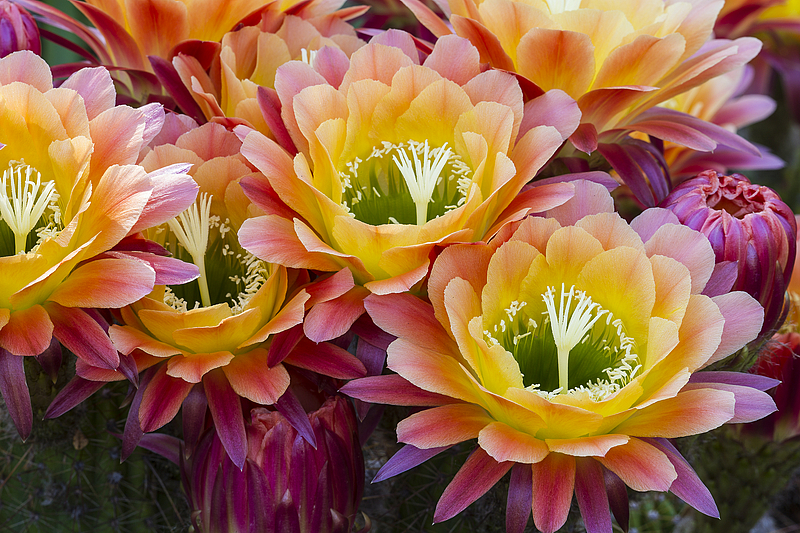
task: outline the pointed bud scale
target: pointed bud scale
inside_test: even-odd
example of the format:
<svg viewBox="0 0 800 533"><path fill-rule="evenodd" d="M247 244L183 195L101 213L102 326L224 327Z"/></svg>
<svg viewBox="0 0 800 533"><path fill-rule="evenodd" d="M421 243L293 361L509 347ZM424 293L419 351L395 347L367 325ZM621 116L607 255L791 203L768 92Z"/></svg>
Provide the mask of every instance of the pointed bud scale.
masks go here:
<svg viewBox="0 0 800 533"><path fill-rule="evenodd" d="M331 533L335 531L350 531L361 499L364 483L364 463L358 436L357 419L351 401L341 396L327 397L318 409L307 414L317 442L316 449L299 434L288 420L277 411L259 407L252 410L250 422L247 426L248 454L242 471L228 458L216 433L212 430L202 439L190 461L182 464L184 482L198 530L207 533L258 531L268 533L300 532Z"/></svg>
<svg viewBox="0 0 800 533"><path fill-rule="evenodd" d="M762 335L781 325L784 295L795 262L797 226L793 212L772 189L751 183L746 177L739 174L719 175L714 170L707 170L676 187L661 205L675 213L681 223L701 232L708 237L716 256L716 262L736 261L738 269L733 289L746 292L758 300L766 309Z"/></svg>
<svg viewBox="0 0 800 533"><path fill-rule="evenodd" d="M15 51L24 50L30 50L41 56L41 44L39 30L31 14L23 8L7 0L0 0L0 57L4 57Z"/></svg>

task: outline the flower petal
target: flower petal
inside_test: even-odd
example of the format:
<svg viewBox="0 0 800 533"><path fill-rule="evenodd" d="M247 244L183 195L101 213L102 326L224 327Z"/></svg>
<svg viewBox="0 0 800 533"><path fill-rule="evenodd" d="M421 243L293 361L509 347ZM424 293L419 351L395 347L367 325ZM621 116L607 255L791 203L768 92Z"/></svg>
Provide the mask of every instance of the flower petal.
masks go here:
<svg viewBox="0 0 800 533"><path fill-rule="evenodd" d="M557 453L551 453L543 461L532 465L533 503L532 507L535 526L544 533L553 533L562 527L566 521L571 503L575 479L576 464L574 457Z"/></svg>

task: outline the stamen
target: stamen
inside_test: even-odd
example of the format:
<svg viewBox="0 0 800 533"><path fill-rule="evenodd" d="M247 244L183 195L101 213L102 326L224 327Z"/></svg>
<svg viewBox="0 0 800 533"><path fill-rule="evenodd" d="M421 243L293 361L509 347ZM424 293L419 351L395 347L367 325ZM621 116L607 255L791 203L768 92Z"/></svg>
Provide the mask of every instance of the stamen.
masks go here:
<svg viewBox="0 0 800 533"><path fill-rule="evenodd" d="M399 150L400 161L395 154L392 158L400 171L405 181L416 208L416 215L417 225L423 225L427 220L427 212L428 206L441 173L448 161L452 152L445 143L431 161L431 157L437 150L430 152L427 139L422 146L423 154L421 161L417 150L412 149L413 157L413 164L405 151Z"/></svg>
<svg viewBox="0 0 800 533"><path fill-rule="evenodd" d="M10 164L8 169L3 172L0 196L0 214L15 235L15 250L16 254L25 253L27 236L36 225L51 201L52 197L55 193L55 185L53 181L49 181L42 186L40 173L28 165L20 164L16 165ZM32 172L36 172L36 179L34 183L31 179ZM11 192L9 197L8 186L8 181L10 181ZM24 182L22 174L23 168L25 172Z"/></svg>
<svg viewBox="0 0 800 533"><path fill-rule="evenodd" d="M303 48L301 50L301 61L307 64L313 68L315 59L318 51L314 50L310 50Z"/></svg>
<svg viewBox="0 0 800 533"><path fill-rule="evenodd" d="M570 351L580 342L595 323L606 311L602 309L594 316L593 311L601 306L593 301L584 292L576 290L573 285L567 293L562 283L560 302L558 310L556 312L553 289L549 287L543 297L549 316L557 352L559 379L559 385L562 393L566 393L569 389L568 382L568 364ZM570 312L573 296L577 297L578 302L574 310ZM568 298L565 306L565 297Z"/></svg>
<svg viewBox="0 0 800 533"><path fill-rule="evenodd" d="M210 221L211 196L204 193L197 202L176 217L168 221L168 225L177 238L179 242L189 253L201 273L198 279L203 307L211 305L205 266L205 256L208 244Z"/></svg>

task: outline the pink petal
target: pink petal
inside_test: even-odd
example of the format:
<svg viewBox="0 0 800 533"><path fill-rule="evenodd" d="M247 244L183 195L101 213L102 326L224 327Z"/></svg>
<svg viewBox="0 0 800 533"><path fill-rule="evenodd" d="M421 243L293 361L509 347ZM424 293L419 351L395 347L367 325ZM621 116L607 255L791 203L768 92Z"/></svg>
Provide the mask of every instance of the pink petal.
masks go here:
<svg viewBox="0 0 800 533"><path fill-rule="evenodd" d="M602 466L594 460L589 458L577 458L576 463L576 473L575 494L587 533L612 533L612 524Z"/></svg>
<svg viewBox="0 0 800 533"><path fill-rule="evenodd" d="M584 180L573 181L574 189L574 196L561 205L547 210L547 217L556 219L562 226L571 225L585 216L613 211L613 201L606 187L598 183Z"/></svg>
<svg viewBox="0 0 800 533"><path fill-rule="evenodd" d="M564 525L566 521L571 503L575 479L575 457L556 453L551 453L542 462L532 465L533 507L533 513L534 523L538 529L544 533L553 533Z"/></svg>
<svg viewBox="0 0 800 533"><path fill-rule="evenodd" d="M481 407L470 404L459 403L430 408L411 415L397 424L398 441L413 445L418 448L425 449L452 445L467 440L476 438L484 427L494 422Z"/></svg>
<svg viewBox="0 0 800 533"><path fill-rule="evenodd" d="M222 370L217 369L205 375L203 381L205 393L217 433L231 460L241 471L245 462L247 450L247 441L240 398L231 387Z"/></svg>
<svg viewBox="0 0 800 533"><path fill-rule="evenodd" d="M53 334L65 347L87 363L96 367L114 370L119 366L120 360L117 352L107 334L99 324L81 309L77 308L64 307L54 302L47 302L46 307L54 326Z"/></svg>
<svg viewBox="0 0 800 533"><path fill-rule="evenodd" d="M5 349L0 347L0 392L5 402L8 413L13 421L18 432L23 441L27 440L32 430L32 419L33 415L29 390L26 381L23 356L14 355Z"/></svg>
<svg viewBox="0 0 800 533"><path fill-rule="evenodd" d="M499 463L486 454L481 448L477 448L468 458L449 485L445 489L437 504L434 514L434 523L445 521L455 516L494 486L514 464L510 462Z"/></svg>
<svg viewBox="0 0 800 533"><path fill-rule="evenodd" d="M436 71L444 77L460 85L464 85L480 73L480 57L477 49L465 39L454 35L445 35L437 40L432 53L427 57L423 65Z"/></svg>
<svg viewBox="0 0 800 533"><path fill-rule="evenodd" d="M402 377L396 374L366 377L348 382L340 391L348 396L372 403L425 407L430 406L436 406L456 402L453 398L424 390L412 384Z"/></svg>
<svg viewBox="0 0 800 533"><path fill-rule="evenodd" d="M103 387L107 383L100 381L92 381L76 376L62 388L51 402L44 415L44 419L50 419L59 417L81 403Z"/></svg>
<svg viewBox="0 0 800 533"><path fill-rule="evenodd" d="M411 445L405 445L388 460L378 472L376 476L372 481L374 483L390 478L415 467L445 450L449 449L450 446L426 449L419 449Z"/></svg>
<svg viewBox="0 0 800 533"><path fill-rule="evenodd" d="M746 293L737 291L713 297L712 299L717 305L725 320L722 338L719 346L709 360L707 364L715 362L739 350L758 335L762 326L764 315L764 310L759 302Z"/></svg>
<svg viewBox="0 0 800 533"><path fill-rule="evenodd" d="M27 355L32 356L40 354L49 347L53 336L53 325L45 309L40 305L35 305L26 309L14 311L10 315L5 325L0 328L0 349L4 349L15 355Z"/></svg>
<svg viewBox="0 0 800 533"><path fill-rule="evenodd" d="M316 344L304 337L284 360L288 364L309 370L338 379L352 379L365 376L366 370L362 363L356 357L345 350L327 342Z"/></svg>
<svg viewBox="0 0 800 533"><path fill-rule="evenodd" d="M284 394L280 397L275 405L276 410L281 413L303 439L311 445L315 450L317 447L316 436L308 416L305 410L297 398L290 389L287 389Z"/></svg>
<svg viewBox="0 0 800 533"><path fill-rule="evenodd" d="M554 126L559 132L563 141L575 133L580 123L581 113L576 101L564 92L554 88L541 96L528 101L524 108L524 116L520 128L521 136L535 126L540 125Z"/></svg>
<svg viewBox="0 0 800 533"><path fill-rule="evenodd" d="M649 443L664 452L676 470L678 477L671 485L670 491L699 511L709 516L716 518L720 517L718 509L710 492L678 450L667 439L644 439Z"/></svg>
<svg viewBox="0 0 800 533"><path fill-rule="evenodd" d="M192 166L187 163L178 163L156 170L148 174L153 190L139 218L128 234L134 234L145 229L157 226L173 218L193 204L197 196L198 186L191 176L187 173Z"/></svg>
<svg viewBox="0 0 800 533"><path fill-rule="evenodd" d="M532 490L532 477L531 466L526 464L515 464L512 470L509 486L506 513L506 533L523 533L527 525L531 514L533 493Z"/></svg>
<svg viewBox="0 0 800 533"><path fill-rule="evenodd" d="M180 409L182 403L191 390L194 384L167 375L167 365L163 364L159 367L149 383L140 385L140 390L144 387L144 391L139 408L139 423L142 431L151 432L161 427L173 419Z"/></svg>
<svg viewBox="0 0 800 533"><path fill-rule="evenodd" d="M658 207L652 207L645 210L631 221L630 226L641 238L643 242L647 242L660 227L666 224L680 224L676 215L670 210Z"/></svg>
<svg viewBox="0 0 800 533"><path fill-rule="evenodd" d="M155 283L155 271L145 262L131 258L108 258L88 262L75 269L64 282L55 289L49 299L65 307L84 307L119 308L133 303L151 292Z"/></svg>
<svg viewBox="0 0 800 533"><path fill-rule="evenodd" d="M83 99L89 121L93 119L100 113L115 106L116 102L116 94L113 82L107 69L100 67L82 69L65 80L61 87L75 90Z"/></svg>
<svg viewBox="0 0 800 533"><path fill-rule="evenodd" d="M306 316L303 328L307 337L315 342L322 342L336 338L347 332L355 321L364 313L364 298L369 295L369 290L359 286L355 286L346 293L334 299L314 305Z"/></svg>
<svg viewBox="0 0 800 533"><path fill-rule="evenodd" d="M630 487L638 491L656 490L664 492L668 490L677 476L676 471L668 457L660 450L640 439L633 438L625 445L613 448L603 457L595 459L617 475Z"/></svg>

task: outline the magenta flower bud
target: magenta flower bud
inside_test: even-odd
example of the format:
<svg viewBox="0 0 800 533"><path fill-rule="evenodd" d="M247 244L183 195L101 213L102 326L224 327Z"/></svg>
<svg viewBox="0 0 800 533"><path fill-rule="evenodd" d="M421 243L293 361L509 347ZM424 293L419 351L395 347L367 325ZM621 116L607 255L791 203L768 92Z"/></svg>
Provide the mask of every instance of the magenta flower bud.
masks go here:
<svg viewBox="0 0 800 533"><path fill-rule="evenodd" d="M258 407L251 411L251 420L247 427L248 452L244 468L240 471L228 457L214 429L206 434L187 463L182 464L183 482L193 510L192 521L196 530L202 533L350 533L364 488L364 464L359 439L356 415L350 400L341 396L331 396L317 410L307 415L316 443L316 450L281 413Z"/></svg>
<svg viewBox="0 0 800 533"><path fill-rule="evenodd" d="M757 421L742 425L737 427L741 434L753 438L757 437L767 441L781 442L800 436L800 334L794 331L775 335L762 349L756 364L750 372L775 380L780 383L770 393L776 403L777 411Z"/></svg>
<svg viewBox="0 0 800 533"><path fill-rule="evenodd" d="M41 56L41 46L39 30L35 21L29 12L23 8L8 0L0 0L0 57L4 57L15 51L24 50L30 50Z"/></svg>
<svg viewBox="0 0 800 533"><path fill-rule="evenodd" d="M677 186L660 204L674 213L681 223L705 234L708 238L715 253L718 267L727 262L736 262L736 280L724 290L743 290L758 300L766 310L762 335L778 327L783 318L785 291L790 279L795 260L797 226L793 212L771 188L752 184L744 175L718 175L714 170L707 170ZM716 274L723 272L725 268L718 268ZM711 284L718 288L721 284Z"/></svg>

